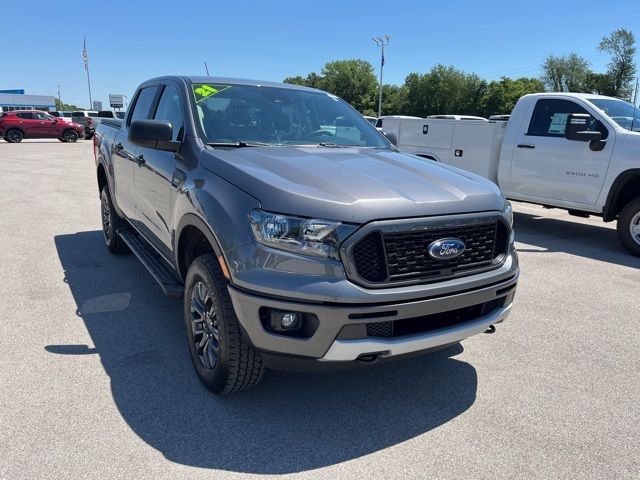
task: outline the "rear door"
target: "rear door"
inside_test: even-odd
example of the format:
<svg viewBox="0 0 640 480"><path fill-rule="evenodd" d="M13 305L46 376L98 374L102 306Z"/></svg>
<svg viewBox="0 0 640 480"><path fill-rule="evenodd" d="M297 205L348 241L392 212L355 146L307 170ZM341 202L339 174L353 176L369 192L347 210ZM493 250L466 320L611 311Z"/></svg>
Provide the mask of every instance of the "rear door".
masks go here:
<svg viewBox="0 0 640 480"><path fill-rule="evenodd" d="M114 170L116 203L128 219L138 228L135 212L136 202L134 184L134 171L139 168L137 163L137 148L128 142L128 128L132 120L148 118L157 93L157 86L141 88L133 101L133 107L129 116L123 123L122 127L114 139L111 155Z"/></svg>
<svg viewBox="0 0 640 480"><path fill-rule="evenodd" d="M171 258L172 244L172 207L180 177L184 174L184 169L173 152L166 151L143 147L138 147L137 153L140 163L134 170L136 198L136 219L143 232L166 257ZM157 105L152 108L150 118L169 121L173 128L173 141L181 141L184 134L184 113L183 109L185 102L177 85L168 83L160 86L160 90Z"/></svg>
<svg viewBox="0 0 640 480"><path fill-rule="evenodd" d="M531 113L528 128L525 126L518 135L512 159L511 177L513 197L528 200L543 201L550 200L556 205L579 206L586 208L595 204L604 180L613 148L614 132L603 124L594 110L589 111L573 98L540 98L535 104ZM601 131L606 142L605 148L601 151L594 151L589 148L589 143L568 140L563 137L567 118L570 113L590 114L592 118L591 129Z"/></svg>
<svg viewBox="0 0 640 480"><path fill-rule="evenodd" d="M26 138L38 138L38 122L36 119L34 112L19 112L15 114L18 119L18 126L23 132L23 133Z"/></svg>

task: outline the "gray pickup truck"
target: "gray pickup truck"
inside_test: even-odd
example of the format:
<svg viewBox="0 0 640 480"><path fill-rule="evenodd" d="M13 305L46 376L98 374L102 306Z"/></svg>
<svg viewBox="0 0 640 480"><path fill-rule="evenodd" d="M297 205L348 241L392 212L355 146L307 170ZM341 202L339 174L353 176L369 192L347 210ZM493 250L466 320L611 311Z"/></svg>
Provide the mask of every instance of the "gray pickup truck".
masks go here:
<svg viewBox="0 0 640 480"><path fill-rule="evenodd" d="M304 370L369 365L441 348L490 329L509 315L520 271L513 243L512 210L496 185L477 175L398 151L380 132L345 102L326 92L291 85L209 77L169 77L152 79L139 86L125 120L104 120L97 128L94 144L104 237L108 249L115 253L134 252L168 295L184 299L184 319L190 352L198 377L212 392L224 394L242 390L259 382L266 368Z"/></svg>

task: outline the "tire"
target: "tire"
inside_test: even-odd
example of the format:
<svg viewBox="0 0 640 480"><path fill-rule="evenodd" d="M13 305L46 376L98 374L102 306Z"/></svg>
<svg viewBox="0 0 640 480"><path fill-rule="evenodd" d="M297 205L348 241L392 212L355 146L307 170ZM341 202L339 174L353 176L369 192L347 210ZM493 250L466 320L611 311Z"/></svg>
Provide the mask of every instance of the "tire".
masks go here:
<svg viewBox="0 0 640 480"><path fill-rule="evenodd" d="M63 135L64 141L72 143L78 142L77 141L79 137L78 133L74 130L72 129L68 129L63 132Z"/></svg>
<svg viewBox="0 0 640 480"><path fill-rule="evenodd" d="M103 236L107 247L109 251L115 254L119 254L128 253L130 250L117 233L118 230L125 225L125 221L118 215L113 206L110 196L109 190L106 184L101 191L101 217L103 229Z"/></svg>
<svg viewBox="0 0 640 480"><path fill-rule="evenodd" d="M185 283L184 314L187 338L192 361L198 377L205 387L214 393L224 395L245 390L259 383L264 374L264 368L260 354L243 337L227 288L227 282L214 255L206 254L195 259L188 270Z"/></svg>
<svg viewBox="0 0 640 480"><path fill-rule="evenodd" d="M67 140L63 138L58 138L59 141L64 143L68 141Z"/></svg>
<svg viewBox="0 0 640 480"><path fill-rule="evenodd" d="M625 206L621 212L617 222L617 230L620 241L625 248L633 255L640 258L640 198L637 198Z"/></svg>
<svg viewBox="0 0 640 480"><path fill-rule="evenodd" d="M23 132L17 129L11 129L6 132L5 140L10 143L20 143L23 139L24 137Z"/></svg>

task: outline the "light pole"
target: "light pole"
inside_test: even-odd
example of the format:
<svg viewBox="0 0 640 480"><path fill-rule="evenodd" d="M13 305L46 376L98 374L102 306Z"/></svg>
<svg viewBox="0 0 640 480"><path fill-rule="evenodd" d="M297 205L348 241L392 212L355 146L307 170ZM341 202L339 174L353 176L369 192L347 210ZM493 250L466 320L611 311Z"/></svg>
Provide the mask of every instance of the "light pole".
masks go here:
<svg viewBox="0 0 640 480"><path fill-rule="evenodd" d="M383 37L372 37L372 39L381 50L380 78L379 83L378 119L381 115L382 101L382 85L384 61L384 47L389 44L390 36L386 35Z"/></svg>

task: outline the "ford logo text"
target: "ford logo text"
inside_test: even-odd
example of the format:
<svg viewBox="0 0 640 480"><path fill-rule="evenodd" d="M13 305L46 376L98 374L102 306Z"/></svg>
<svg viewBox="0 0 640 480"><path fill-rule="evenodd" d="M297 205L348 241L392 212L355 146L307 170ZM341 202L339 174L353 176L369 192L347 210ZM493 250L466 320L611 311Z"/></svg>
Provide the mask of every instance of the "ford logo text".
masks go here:
<svg viewBox="0 0 640 480"><path fill-rule="evenodd" d="M434 258L439 260L443 260L455 258L461 255L464 251L466 247L464 243L460 240L455 238L448 238L446 239L439 239L429 244L427 248L429 255Z"/></svg>

